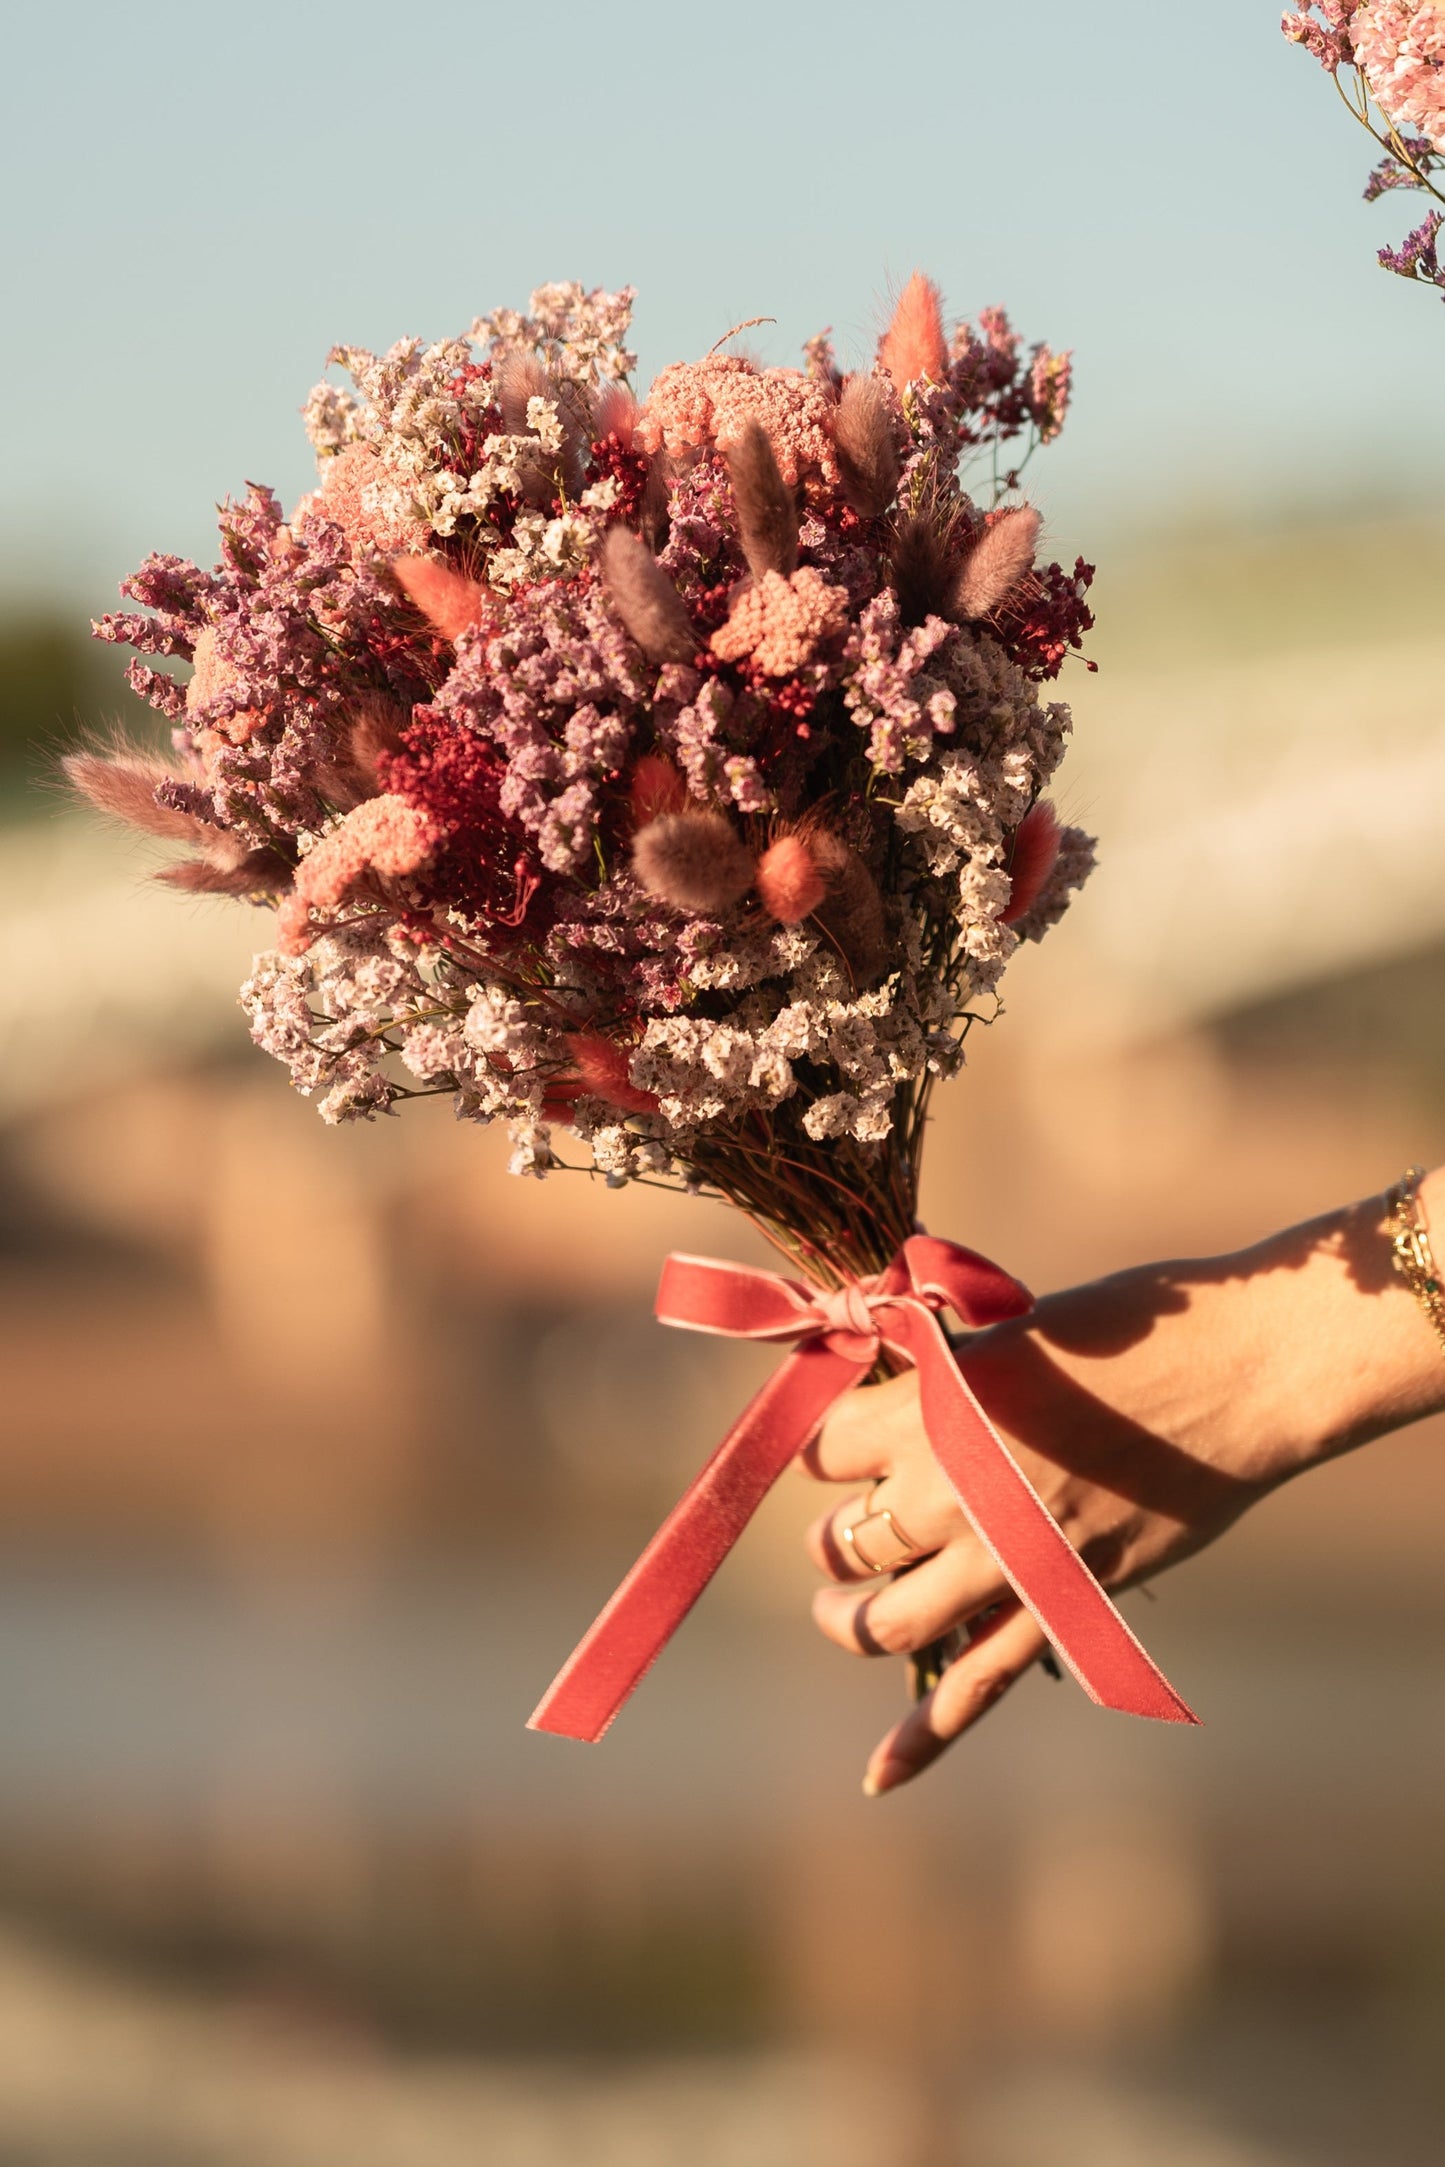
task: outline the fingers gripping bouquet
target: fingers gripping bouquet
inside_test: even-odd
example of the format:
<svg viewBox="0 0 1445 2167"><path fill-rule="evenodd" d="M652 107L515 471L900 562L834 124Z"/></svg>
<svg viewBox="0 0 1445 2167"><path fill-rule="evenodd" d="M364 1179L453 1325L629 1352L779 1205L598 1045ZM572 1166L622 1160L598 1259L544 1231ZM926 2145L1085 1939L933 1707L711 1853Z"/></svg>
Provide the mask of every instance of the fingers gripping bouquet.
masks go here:
<svg viewBox="0 0 1445 2167"><path fill-rule="evenodd" d="M175 723L172 763L124 750L72 759L72 780L105 808L188 847L161 879L274 907L278 934L241 991L254 1036L333 1123L445 1094L462 1119L508 1123L514 1172L543 1176L581 1154L612 1185L643 1179L725 1197L757 1223L797 1270L788 1281L671 1260L667 1321L799 1342L780 1374L784 1404L750 1409L538 1712L546 1727L597 1736L830 1399L883 1358L933 1364L954 1426L1007 1492L985 1531L1037 1613L1040 1545L1074 1603L1108 1602L1058 1564L1054 1528L968 1395L935 1322L945 1301L978 1323L1028 1302L997 1268L915 1233L924 1112L1016 945L1054 924L1093 859L1090 839L1058 822L1042 794L1064 750L1068 711L1041 693L1090 624L1087 566L1038 565L1039 514L1018 498L1018 471L1065 419L1069 356L1022 348L1001 311L945 333L936 288L915 275L869 369L842 377L826 337L810 342L804 369L763 367L731 349L664 369L639 403L625 346L633 297L552 285L451 341L334 352L355 389L319 386L305 409L320 480L288 517L264 488L223 509L216 569L154 556L124 588L140 610L104 619L99 636L192 665L187 681L140 659L130 682ZM1060 1651L1088 1676L1059 1614Z"/></svg>

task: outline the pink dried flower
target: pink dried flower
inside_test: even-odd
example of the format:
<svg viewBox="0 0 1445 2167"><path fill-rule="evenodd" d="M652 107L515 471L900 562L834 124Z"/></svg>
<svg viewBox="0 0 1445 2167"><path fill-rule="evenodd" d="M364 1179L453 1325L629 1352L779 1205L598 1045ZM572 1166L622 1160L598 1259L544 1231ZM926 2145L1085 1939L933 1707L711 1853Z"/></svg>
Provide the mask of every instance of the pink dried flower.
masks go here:
<svg viewBox="0 0 1445 2167"><path fill-rule="evenodd" d="M1306 0L1306 4L1282 17L1281 28L1287 39L1301 44L1327 69L1333 71L1351 62L1350 18L1359 0Z"/></svg>
<svg viewBox="0 0 1445 2167"><path fill-rule="evenodd" d="M218 652L217 633L208 626L195 640L192 675L185 688L184 700L187 716L196 716L212 702L227 694L240 680L240 671ZM244 745L265 720L264 713L258 709L238 708L227 714L207 717L200 738L217 749L224 744Z"/></svg>
<svg viewBox="0 0 1445 2167"><path fill-rule="evenodd" d="M1377 104L1398 129L1417 130L1437 149L1445 150L1445 0L1369 0L1352 15L1349 28L1355 61L1362 70Z"/></svg>
<svg viewBox="0 0 1445 2167"><path fill-rule="evenodd" d="M702 808L658 816L637 833L631 860L636 877L647 893L682 911L713 913L728 909L746 893L754 879L755 863L745 844L722 814Z"/></svg>
<svg viewBox="0 0 1445 2167"><path fill-rule="evenodd" d="M566 1122L571 1118L577 1098L590 1094L622 1110L635 1113L654 1113L658 1102L655 1094L638 1088L630 1081L630 1050L596 1033L568 1033L565 1043L574 1066L571 1074L549 1079L547 1097L543 1107L543 1119Z"/></svg>
<svg viewBox="0 0 1445 2167"><path fill-rule="evenodd" d="M1061 432L1066 419L1072 390L1072 350L1057 352L1042 344L1034 349L1029 371L1028 399L1031 417L1042 445L1053 441Z"/></svg>
<svg viewBox="0 0 1445 2167"><path fill-rule="evenodd" d="M370 873L393 879L413 873L428 862L437 844L433 824L402 797L389 793L368 799L351 811L302 859L296 870L293 893L280 912L282 953L296 954L304 948L310 908L333 909Z"/></svg>
<svg viewBox="0 0 1445 2167"><path fill-rule="evenodd" d="M595 406L593 427L596 439L600 441L611 437L617 440L622 449L630 451L633 446L639 409L635 396L626 385L609 384L599 394Z"/></svg>
<svg viewBox="0 0 1445 2167"><path fill-rule="evenodd" d="M947 343L943 332L940 289L920 272L915 271L902 292L890 323L879 345L879 361L900 394L912 383L927 379L938 384L945 381L948 369Z"/></svg>
<svg viewBox="0 0 1445 2167"><path fill-rule="evenodd" d="M353 552L390 556L400 552L424 550L433 538L430 527L412 512L391 506L386 499L392 494L391 479L377 450L370 443L351 444L322 462L318 489L302 500L291 522L293 528L310 512L339 526Z"/></svg>
<svg viewBox="0 0 1445 2167"><path fill-rule="evenodd" d="M714 633L709 644L713 653L723 661L749 660L767 677L786 678L813 661L821 646L845 630L849 617L847 590L831 583L813 567L803 566L786 579L774 571L738 591L725 623Z"/></svg>

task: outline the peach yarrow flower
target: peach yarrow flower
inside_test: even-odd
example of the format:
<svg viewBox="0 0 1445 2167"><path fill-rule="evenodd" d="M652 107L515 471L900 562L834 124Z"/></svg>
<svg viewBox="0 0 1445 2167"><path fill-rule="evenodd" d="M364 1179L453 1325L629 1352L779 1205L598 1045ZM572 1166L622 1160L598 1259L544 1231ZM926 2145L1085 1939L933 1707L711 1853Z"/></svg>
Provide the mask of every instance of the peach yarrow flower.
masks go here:
<svg viewBox="0 0 1445 2167"><path fill-rule="evenodd" d="M757 422L767 434L784 479L792 486L823 483L829 491L841 486L833 429L834 401L830 387L797 371L781 368L757 369L751 361L737 355L711 355L698 362L672 364L656 377L637 421L636 438L648 453L663 451L676 458L705 447L722 450L739 441L749 423Z"/></svg>
<svg viewBox="0 0 1445 2167"><path fill-rule="evenodd" d="M309 919L312 908L328 909L340 904L369 872L392 880L413 873L430 860L436 845L431 823L402 797L387 792L365 801L346 814L300 861L295 872L293 892L280 907L278 945L284 955L303 953L311 936Z"/></svg>
<svg viewBox="0 0 1445 2167"><path fill-rule="evenodd" d="M801 567L787 578L776 572L766 572L760 581L743 587L735 597L726 622L711 636L710 649L720 660L734 662L748 658L766 676L780 678L791 675L812 661L822 645L845 630L849 617L847 592L810 567Z"/></svg>

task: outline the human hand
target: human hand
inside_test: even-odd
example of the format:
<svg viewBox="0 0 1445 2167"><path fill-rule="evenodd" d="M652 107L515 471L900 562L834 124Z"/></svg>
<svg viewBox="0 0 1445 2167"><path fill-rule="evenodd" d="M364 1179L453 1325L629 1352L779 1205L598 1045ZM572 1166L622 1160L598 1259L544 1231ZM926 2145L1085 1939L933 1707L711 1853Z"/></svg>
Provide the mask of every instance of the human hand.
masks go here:
<svg viewBox="0 0 1445 2167"><path fill-rule="evenodd" d="M1302 1468L1441 1404L1439 1357L1409 1296L1392 1277L1377 1198L1230 1257L1144 1267L1043 1299L1029 1316L965 1338L957 1350L966 1377L1041 1499L1103 1585L1116 1592L1143 1582L1214 1540L1255 1500ZM814 1618L826 1636L854 1654L910 1654L965 1626L971 1639L934 1688L880 1743L868 1763L865 1790L891 1790L926 1768L1043 1654L1047 1642L976 1536L931 1451L920 1419L917 1374L910 1373L851 1393L836 1406L803 1459L818 1479L849 1486L849 1496L809 1530L809 1554L834 1583L814 1596ZM917 1562L892 1578L870 1574L844 1533L867 1514L886 1511ZM873 1529L867 1556L892 1560Z"/></svg>

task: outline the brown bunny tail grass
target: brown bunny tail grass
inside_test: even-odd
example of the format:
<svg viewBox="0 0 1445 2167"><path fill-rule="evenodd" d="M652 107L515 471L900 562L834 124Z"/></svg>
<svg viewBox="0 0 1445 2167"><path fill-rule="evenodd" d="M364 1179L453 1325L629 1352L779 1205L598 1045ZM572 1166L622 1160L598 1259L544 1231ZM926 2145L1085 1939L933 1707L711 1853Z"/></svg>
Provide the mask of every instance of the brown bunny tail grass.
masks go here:
<svg viewBox="0 0 1445 2167"><path fill-rule="evenodd" d="M691 662L701 642L678 592L643 541L624 527L611 528L601 551L603 578L610 600L629 633L651 659L658 662Z"/></svg>
<svg viewBox="0 0 1445 2167"><path fill-rule="evenodd" d="M858 374L847 379L840 394L835 421L835 449L848 503L864 518L877 518L888 510L896 495L901 472L901 459L898 441L899 417L895 399L885 378L873 374Z"/></svg>
<svg viewBox="0 0 1445 2167"><path fill-rule="evenodd" d="M796 496L781 474L772 445L760 424L753 420L725 449L724 456L735 499L739 537L748 566L755 579L761 579L769 571L788 577L797 565L799 518Z"/></svg>
<svg viewBox="0 0 1445 2167"><path fill-rule="evenodd" d="M955 577L948 596L948 615L965 620L985 617L997 608L1033 567L1042 522L1040 513L1030 505L1001 510L988 524Z"/></svg>
<svg viewBox="0 0 1445 2167"><path fill-rule="evenodd" d="M893 960L881 894L869 868L856 850L829 829L814 829L807 835L807 848L827 887L827 895L813 914L841 953L857 985L867 987L883 976Z"/></svg>
<svg viewBox="0 0 1445 2167"><path fill-rule="evenodd" d="M680 910L709 913L724 910L739 901L753 883L756 861L723 814L703 808L662 815L641 829L634 840L632 858L634 874L648 893Z"/></svg>

